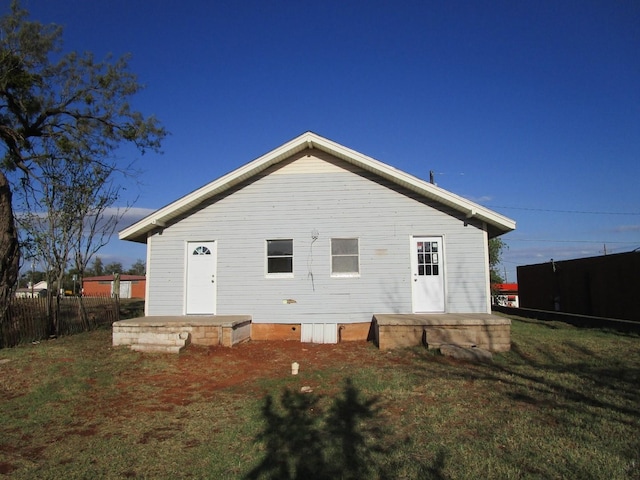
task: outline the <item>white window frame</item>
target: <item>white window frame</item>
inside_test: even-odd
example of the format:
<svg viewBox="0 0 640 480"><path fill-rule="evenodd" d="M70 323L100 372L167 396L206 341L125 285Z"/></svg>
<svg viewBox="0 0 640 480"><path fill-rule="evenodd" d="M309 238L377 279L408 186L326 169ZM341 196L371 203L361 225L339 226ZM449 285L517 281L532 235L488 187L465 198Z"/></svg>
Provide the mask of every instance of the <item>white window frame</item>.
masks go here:
<svg viewBox="0 0 640 480"><path fill-rule="evenodd" d="M265 246L265 277L270 278L294 278L294 270L295 266L294 261L295 253L294 248L294 240L291 238L270 238L265 240L264 244ZM275 256L269 256L269 241L290 241L292 254L291 255ZM269 272L269 258L291 258L291 272Z"/></svg>
<svg viewBox="0 0 640 480"><path fill-rule="evenodd" d="M330 269L332 278L355 278L360 277L361 273L360 256L360 237L332 237L330 240L330 247L329 251L330 257ZM350 257L357 256L357 272L333 272L333 262L335 256ZM356 254L333 255L333 244L334 240L355 240L357 243L357 250Z"/></svg>

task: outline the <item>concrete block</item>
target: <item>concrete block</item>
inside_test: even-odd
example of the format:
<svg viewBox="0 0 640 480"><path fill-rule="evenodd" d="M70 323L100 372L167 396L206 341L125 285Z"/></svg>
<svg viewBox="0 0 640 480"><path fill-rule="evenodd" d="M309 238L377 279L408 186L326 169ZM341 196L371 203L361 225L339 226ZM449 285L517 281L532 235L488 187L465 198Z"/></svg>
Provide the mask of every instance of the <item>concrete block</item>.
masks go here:
<svg viewBox="0 0 640 480"><path fill-rule="evenodd" d="M228 327L223 327L222 330L222 336L221 343L223 346L230 347L232 346L232 328Z"/></svg>
<svg viewBox="0 0 640 480"><path fill-rule="evenodd" d="M379 326L378 333L378 338L379 348L383 350L395 348L401 348L414 346L422 344L423 334L423 327L410 325L407 326L403 325L401 326Z"/></svg>
<svg viewBox="0 0 640 480"><path fill-rule="evenodd" d="M443 344L449 344L470 346L478 344L477 330L467 327L426 327L426 341L429 348L436 348Z"/></svg>
<svg viewBox="0 0 640 480"><path fill-rule="evenodd" d="M141 327L128 326L126 327L120 327L127 330L128 332L133 333L138 333L142 331Z"/></svg>
<svg viewBox="0 0 640 480"><path fill-rule="evenodd" d="M251 326L250 322L244 322L233 327L231 331L231 346L250 340Z"/></svg>
<svg viewBox="0 0 640 480"><path fill-rule="evenodd" d="M184 350L185 346L166 345L141 344L135 344L131 346L131 350L140 352L157 353L179 353Z"/></svg>
<svg viewBox="0 0 640 480"><path fill-rule="evenodd" d="M126 332L122 333L118 332L120 333L114 333L112 338L112 342L113 346L130 345L135 342L133 337L132 337L127 333Z"/></svg>

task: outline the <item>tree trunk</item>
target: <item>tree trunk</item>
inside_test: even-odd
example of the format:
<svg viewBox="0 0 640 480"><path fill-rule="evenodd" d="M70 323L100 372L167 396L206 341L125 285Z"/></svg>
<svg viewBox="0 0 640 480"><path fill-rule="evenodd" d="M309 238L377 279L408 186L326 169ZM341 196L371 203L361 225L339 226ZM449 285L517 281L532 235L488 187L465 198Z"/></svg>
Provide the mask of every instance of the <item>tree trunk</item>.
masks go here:
<svg viewBox="0 0 640 480"><path fill-rule="evenodd" d="M12 193L8 180L2 171L0 171L0 325L4 322L9 302L13 294L14 287L18 278L19 270L19 260L20 256L18 236L12 206Z"/></svg>

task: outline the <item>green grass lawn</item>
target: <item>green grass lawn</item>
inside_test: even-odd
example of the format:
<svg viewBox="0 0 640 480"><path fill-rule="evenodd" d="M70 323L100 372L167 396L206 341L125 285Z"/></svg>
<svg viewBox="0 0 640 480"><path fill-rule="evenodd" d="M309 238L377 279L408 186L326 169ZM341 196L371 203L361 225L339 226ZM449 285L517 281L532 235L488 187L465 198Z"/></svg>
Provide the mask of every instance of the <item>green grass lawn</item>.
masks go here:
<svg viewBox="0 0 640 480"><path fill-rule="evenodd" d="M521 478L640 479L640 336L573 327L561 323L514 319L512 327L512 352L494 355L494 364L471 364L448 359L421 348L382 352L367 342L316 347L297 345L310 358L296 377L280 366L292 361L270 343L213 349L191 347L179 355L149 355L111 347L111 330L101 330L0 351L0 473L15 478L271 478L340 479L393 478L440 479ZM241 356L255 356L259 348L271 359L255 371ZM301 386L312 386L313 393L300 393Z"/></svg>

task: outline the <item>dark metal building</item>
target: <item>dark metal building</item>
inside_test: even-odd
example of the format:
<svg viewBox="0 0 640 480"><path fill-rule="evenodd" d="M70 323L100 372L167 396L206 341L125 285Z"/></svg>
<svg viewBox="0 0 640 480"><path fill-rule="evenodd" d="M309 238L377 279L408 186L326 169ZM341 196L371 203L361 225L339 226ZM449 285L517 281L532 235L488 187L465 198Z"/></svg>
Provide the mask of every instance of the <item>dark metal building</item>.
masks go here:
<svg viewBox="0 0 640 480"><path fill-rule="evenodd" d="M563 261L552 261L545 263L517 267L520 308L563 312L609 318L640 321L640 249L631 252Z"/></svg>

